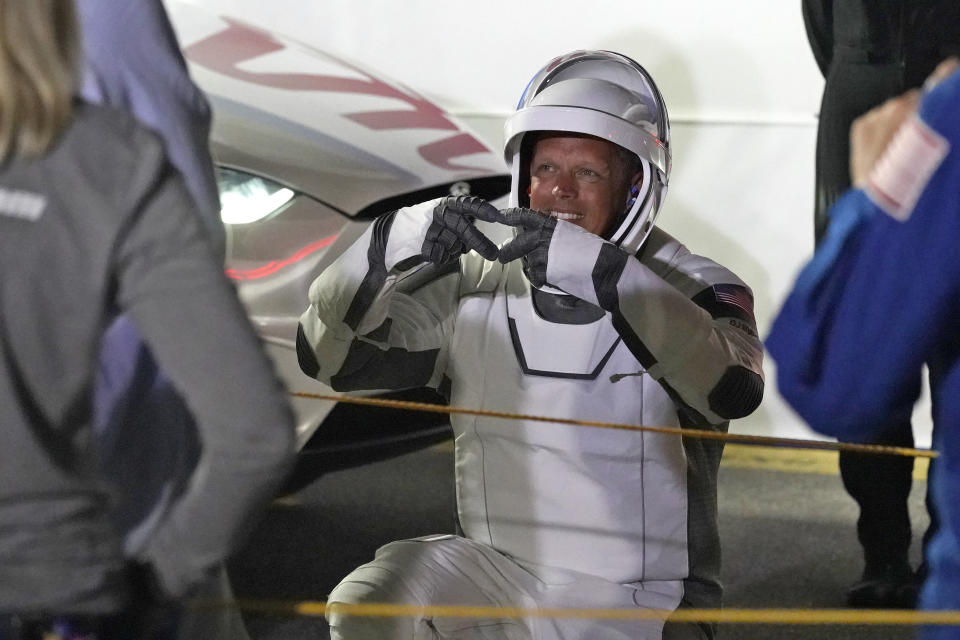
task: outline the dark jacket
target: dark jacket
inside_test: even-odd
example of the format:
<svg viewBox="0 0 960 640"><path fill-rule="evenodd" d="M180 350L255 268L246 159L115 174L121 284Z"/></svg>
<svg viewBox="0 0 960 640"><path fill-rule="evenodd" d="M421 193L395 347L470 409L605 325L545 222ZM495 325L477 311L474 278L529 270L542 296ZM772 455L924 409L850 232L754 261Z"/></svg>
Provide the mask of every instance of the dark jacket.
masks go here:
<svg viewBox="0 0 960 640"><path fill-rule="evenodd" d="M284 394L232 288L214 258L187 190L166 160L159 139L121 112L82 104L69 127L44 157L26 160L14 158L0 166L0 430L0 613L36 610L100 613L116 611L124 595L120 539L110 523L113 494L97 474L91 442L91 386L102 330L119 309L131 317L196 416L204 451L190 487L172 506L137 559L152 564L165 592L179 596L232 550L241 525L270 498L293 453L294 437L292 416Z"/></svg>

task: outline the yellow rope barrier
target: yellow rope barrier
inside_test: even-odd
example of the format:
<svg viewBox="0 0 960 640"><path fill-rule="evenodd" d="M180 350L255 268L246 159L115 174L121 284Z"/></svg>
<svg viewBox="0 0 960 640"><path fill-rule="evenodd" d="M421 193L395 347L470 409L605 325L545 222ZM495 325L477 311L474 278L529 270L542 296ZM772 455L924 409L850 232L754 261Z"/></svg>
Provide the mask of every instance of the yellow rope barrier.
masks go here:
<svg viewBox="0 0 960 640"><path fill-rule="evenodd" d="M670 620L680 622L732 624L807 625L886 625L891 626L952 625L960 626L960 610L923 611L880 609L809 609L787 608L752 609L682 609L674 610L642 609L532 608L480 606L424 606L397 604L329 604L320 601L241 600L231 602L193 601L190 606L198 610L217 608L237 607L246 612L295 617L321 617L330 609L340 614L364 617L397 617L507 619L531 618L621 620Z"/></svg>
<svg viewBox="0 0 960 640"><path fill-rule="evenodd" d="M932 450L880 445L822 441L727 433L718 431L672 427L643 426L620 423L571 419L456 407L435 404L379 398L342 395L331 395L302 392L291 392L291 396L362 405L437 413L456 414L553 423L588 427L649 432L719 440L746 444L853 452L880 455L891 455L922 458L936 458L938 453Z"/></svg>
<svg viewBox="0 0 960 640"><path fill-rule="evenodd" d="M232 602L193 601L190 606L195 609L238 607L243 611L284 616L324 616L329 606L344 615L375 617L411 616L433 618L534 618L632 620L669 619L678 622L733 624L807 625L953 625L960 626L960 610L940 611L842 609L681 609L673 611L646 609L606 609L487 607L473 606L424 606L393 604L328 604L321 601L244 600ZM634 431L641 431L721 440L746 444L931 458L939 456L936 451L901 447L769 437L670 427L658 427L541 416L369 397L292 392L292 396L361 405L447 414L458 414Z"/></svg>

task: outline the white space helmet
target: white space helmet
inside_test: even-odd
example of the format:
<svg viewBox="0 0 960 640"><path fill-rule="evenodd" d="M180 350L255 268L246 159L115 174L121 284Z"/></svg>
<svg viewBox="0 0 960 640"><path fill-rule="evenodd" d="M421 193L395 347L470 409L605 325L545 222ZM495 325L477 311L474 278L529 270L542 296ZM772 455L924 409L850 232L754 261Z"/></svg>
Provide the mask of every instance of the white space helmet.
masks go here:
<svg viewBox="0 0 960 640"><path fill-rule="evenodd" d="M590 135L612 142L639 156L643 170L643 178L635 201L616 224L608 239L630 253L636 253L648 235L666 195L671 163L669 148L669 121L665 105L659 90L646 70L633 60L621 54L605 51L574 51L552 60L534 76L523 93L516 110L505 122L505 157L512 171L511 206L528 206L529 167L532 137L525 138L527 133L540 131L571 132Z"/></svg>

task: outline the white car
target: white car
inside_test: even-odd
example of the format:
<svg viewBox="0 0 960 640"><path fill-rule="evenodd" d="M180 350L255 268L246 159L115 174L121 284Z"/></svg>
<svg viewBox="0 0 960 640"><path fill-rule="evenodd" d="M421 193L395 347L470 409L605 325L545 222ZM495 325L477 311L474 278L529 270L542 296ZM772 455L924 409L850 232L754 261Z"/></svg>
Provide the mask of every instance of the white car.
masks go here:
<svg viewBox="0 0 960 640"><path fill-rule="evenodd" d="M236 17L215 14L178 0L166 3L194 79L208 95L214 114L212 141L228 245L227 268L288 390L332 394L333 390L300 372L294 344L298 319L307 306L307 287L318 274L381 213L440 196L469 193L494 201L508 194L510 179L502 157L444 111L410 89L334 55L245 23ZM400 416L388 410L363 410L327 401L292 398L298 418L299 445L304 452L299 474L303 483L322 471L391 455L447 437L446 423L430 414ZM437 399L432 395L412 390L405 397Z"/></svg>

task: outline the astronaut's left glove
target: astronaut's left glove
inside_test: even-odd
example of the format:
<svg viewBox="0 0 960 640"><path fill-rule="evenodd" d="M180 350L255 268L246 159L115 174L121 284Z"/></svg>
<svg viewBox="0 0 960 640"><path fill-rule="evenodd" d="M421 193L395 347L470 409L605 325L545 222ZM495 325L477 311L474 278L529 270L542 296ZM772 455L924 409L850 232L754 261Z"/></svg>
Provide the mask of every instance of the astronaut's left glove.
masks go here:
<svg viewBox="0 0 960 640"><path fill-rule="evenodd" d="M498 255L498 247L475 226L475 220L490 222L502 222L500 211L494 206L478 197L466 196L451 196L441 199L433 210L431 223L427 229L421 250L422 257L440 266L458 258L464 253L473 250L488 260L496 260Z"/></svg>
<svg viewBox="0 0 960 640"><path fill-rule="evenodd" d="M499 259L503 264L522 257L526 276L534 286L540 287L546 284L612 312L619 304L618 283L631 256L608 241L569 222L555 219L530 209L517 208L503 211L504 223L518 228L515 238L500 249Z"/></svg>
<svg viewBox="0 0 960 640"><path fill-rule="evenodd" d="M500 249L499 261L504 264L522 257L524 273L534 286L539 287L547 283L547 266L550 244L557 224L557 220L545 214L526 208L514 208L501 211L504 223L518 229L514 238Z"/></svg>

